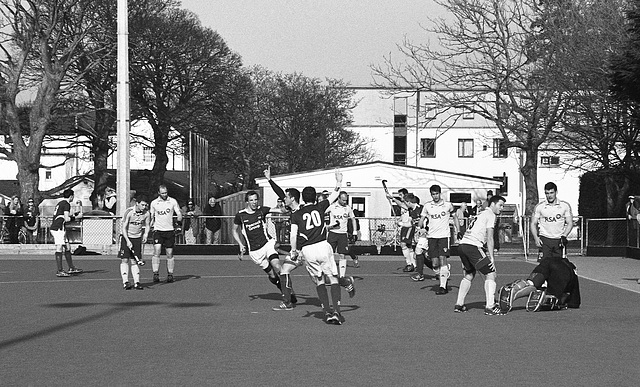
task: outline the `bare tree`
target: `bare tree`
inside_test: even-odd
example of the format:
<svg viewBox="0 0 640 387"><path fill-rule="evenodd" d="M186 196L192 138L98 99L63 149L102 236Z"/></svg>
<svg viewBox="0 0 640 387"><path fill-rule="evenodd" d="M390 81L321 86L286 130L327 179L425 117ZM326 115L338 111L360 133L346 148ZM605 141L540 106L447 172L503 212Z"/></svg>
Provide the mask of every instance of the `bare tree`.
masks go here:
<svg viewBox="0 0 640 387"><path fill-rule="evenodd" d="M554 17L554 9L548 4L534 0L436 0L449 14L447 18L432 20L424 28L427 39L434 36L438 42L415 43L405 40L399 47L404 60L396 63L389 56L382 65L373 67L377 85L427 91L444 113L450 114L453 109L475 113L493 122L501 135L506 146L520 148L524 153L524 160L520 168L525 183L526 195L525 213L529 215L538 202L537 171L539 148L553 138L567 109L571 91L567 91L557 81L560 73L555 56L556 41L546 35L546 23Z"/></svg>
<svg viewBox="0 0 640 387"><path fill-rule="evenodd" d="M77 79L67 78L69 68L77 58L79 45L94 25L93 21L99 18L89 0L0 0L0 75L0 97L2 120L7 126L13 144L12 149L0 149L2 153L15 160L18 166L18 177L23 201L30 197L39 198L39 173L42 141L52 120L52 112L59 97L74 89ZM21 126L18 111L18 96L21 93L29 95L30 112L28 129Z"/></svg>

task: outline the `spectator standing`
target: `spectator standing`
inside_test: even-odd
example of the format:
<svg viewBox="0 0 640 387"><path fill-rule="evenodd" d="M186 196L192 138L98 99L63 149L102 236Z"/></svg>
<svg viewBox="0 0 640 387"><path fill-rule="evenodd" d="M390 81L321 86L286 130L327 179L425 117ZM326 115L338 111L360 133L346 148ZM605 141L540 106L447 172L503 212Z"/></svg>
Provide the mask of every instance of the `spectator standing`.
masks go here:
<svg viewBox="0 0 640 387"><path fill-rule="evenodd" d="M477 199L476 201L476 205L472 207L469 211L469 216L476 216L480 214L484 209L484 207L483 203L481 199Z"/></svg>
<svg viewBox="0 0 640 387"><path fill-rule="evenodd" d="M36 207L33 198L29 198L25 207L23 211L23 227L24 227L27 239L27 243L32 244L36 243L38 234L39 224L39 210L37 206Z"/></svg>
<svg viewBox="0 0 640 387"><path fill-rule="evenodd" d="M466 202L462 202L460 206L456 211L456 215L457 215L460 228L460 231L463 235L466 230L466 224L470 215L469 212Z"/></svg>
<svg viewBox="0 0 640 387"><path fill-rule="evenodd" d="M117 200L116 193L115 189L111 187L107 187L105 190L104 203L104 210L114 215L116 214L116 206Z"/></svg>
<svg viewBox="0 0 640 387"><path fill-rule="evenodd" d="M222 210L218 200L217 201L215 197L211 196L208 201L207 205L205 206L203 214L206 216L205 223L205 244L220 244L221 241L220 236L221 224L222 222L220 216L222 216Z"/></svg>
<svg viewBox="0 0 640 387"><path fill-rule="evenodd" d="M189 244L196 244L201 231L201 223L199 217L203 214L199 207L195 203L193 199L189 199L186 206L183 206L181 209L183 217L183 230L185 242Z"/></svg>
<svg viewBox="0 0 640 387"><path fill-rule="evenodd" d="M283 199L279 198L278 197L276 206L270 209L271 217L273 223L275 227L275 233L276 239L279 244L285 243L286 220L287 222L286 216L288 216L289 212L285 207Z"/></svg>
<svg viewBox="0 0 640 387"><path fill-rule="evenodd" d="M6 225L9 235L9 242L13 244L19 243L18 236L19 231L22 226L22 219L23 213L22 206L20 200L18 196L14 195L11 199L8 205L5 210L6 220Z"/></svg>

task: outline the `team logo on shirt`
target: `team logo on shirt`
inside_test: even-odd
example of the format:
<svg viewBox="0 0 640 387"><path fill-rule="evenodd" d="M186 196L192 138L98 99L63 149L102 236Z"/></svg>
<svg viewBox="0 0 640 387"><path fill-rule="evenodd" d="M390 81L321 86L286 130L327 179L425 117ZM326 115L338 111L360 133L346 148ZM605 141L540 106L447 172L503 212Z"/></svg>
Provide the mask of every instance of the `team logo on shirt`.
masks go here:
<svg viewBox="0 0 640 387"><path fill-rule="evenodd" d="M543 219L547 222L556 222L562 220L560 219L564 220L564 216L562 214L558 214L554 216L556 217L544 217Z"/></svg>

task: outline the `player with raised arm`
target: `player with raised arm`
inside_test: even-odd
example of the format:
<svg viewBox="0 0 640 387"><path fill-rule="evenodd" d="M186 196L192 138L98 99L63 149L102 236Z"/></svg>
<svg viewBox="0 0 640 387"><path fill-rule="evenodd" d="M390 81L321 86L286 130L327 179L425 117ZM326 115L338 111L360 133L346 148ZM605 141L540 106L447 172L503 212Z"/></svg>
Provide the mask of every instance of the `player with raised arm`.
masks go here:
<svg viewBox="0 0 640 387"><path fill-rule="evenodd" d="M174 282L175 259L173 255L173 248L175 244L175 240L174 215L177 216L177 221L180 225L182 221L182 212L176 200L168 195L168 191L165 185L158 186L158 197L151 202L150 208L151 226L154 230L153 235L154 250L152 258L153 282L155 283L160 282L159 273L161 249L165 246L167 261L167 277L166 282L170 283Z"/></svg>
<svg viewBox="0 0 640 387"><path fill-rule="evenodd" d="M288 311L293 310L293 305L297 303L297 298L293 290L291 276L291 272L301 265L302 261L297 257L292 260L291 255L287 255L281 264L280 273L280 281L283 300L277 307L271 308L276 311ZM271 179L271 171L269 167L263 171L265 177L276 194L283 201L285 205L292 213L298 210L300 199L300 191L294 188L289 188L284 190Z"/></svg>
<svg viewBox="0 0 640 387"><path fill-rule="evenodd" d="M484 286L486 302L484 315L499 315L503 314L499 305L495 303L496 278L493 231L496 217L502 211L505 201L504 197L496 195L489 200L487 208L471 221L458 247L459 254L462 262L464 275L460 283L454 311L458 313L466 312L467 308L464 302L477 271L481 273L485 278Z"/></svg>
<svg viewBox="0 0 640 387"><path fill-rule="evenodd" d="M120 268L124 289L129 290L133 288L137 290L143 290L140 280L140 270L138 266L142 266L145 264L142 258L142 245L146 243L150 228L150 215L148 211L148 200L146 195L138 193L135 197L136 204L125 211L122 221L122 232L120 236L120 248L117 256L121 259ZM128 281L129 271L131 271L134 283L134 286ZM131 265L131 270L129 269L131 257L135 260L136 264Z"/></svg>
<svg viewBox="0 0 640 387"><path fill-rule="evenodd" d="M248 253L253 262L266 272L270 281L281 290L280 273L281 268L278 253L275 247L276 240L268 234L266 226L266 216L271 211L269 207L259 205L259 195L256 191L250 190L245 195L246 207L238 212L235 216L234 221L233 236L239 247L240 256Z"/></svg>
<svg viewBox="0 0 640 387"><path fill-rule="evenodd" d="M428 229L427 233L428 243L428 255L431 260L434 271L438 273L440 281L440 286L436 293L438 295L443 295L448 293L448 280L450 276L450 266L447 262L450 252L449 246L450 230L450 221L453 217L453 223L456 235L460 238L459 223L455 210L452 204L444 200L441 195L441 188L438 184L430 186L430 192L432 199L423 206L419 225L421 228L425 227L428 218Z"/></svg>
<svg viewBox="0 0 640 387"><path fill-rule="evenodd" d="M398 191L399 199L387 192L387 198L393 203L400 207L400 218L398 221L398 226L400 226L400 235L399 239L400 245L406 264L402 272L411 272L415 271L416 259L413 248L415 225L413 220L409 211L409 207L406 202L406 198L410 194L406 188L402 188Z"/></svg>
<svg viewBox="0 0 640 387"><path fill-rule="evenodd" d="M354 296L356 291L353 277L346 277L346 271L347 263L345 254L349 254L349 240L347 234L348 222L352 223L353 232L357 237L357 227L354 213L348 203L349 197L347 192L341 191L336 202L332 203L326 210L330 217L330 226L328 227L327 242L331 245L334 252L338 259L338 264L339 282L341 286L345 287L350 297Z"/></svg>
<svg viewBox="0 0 640 387"><path fill-rule="evenodd" d="M545 199L536 206L533 213L530 228L536 244L542 251L542 259L526 280L520 279L504 286L500 290L499 296L501 307L505 313L512 309L514 299L529 296L525 308L529 311L537 311L544 307L552 309L579 308L581 301L578 278L575 271L576 267L566 257L567 238L574 226L571 207L568 202L557 199L557 187L555 183L549 181L544 187ZM542 287L547 281L547 288Z"/></svg>
<svg viewBox="0 0 640 387"><path fill-rule="evenodd" d="M74 197L74 192L70 189L63 190L63 199L58 202L54 211L53 221L51 226L50 231L54 239L55 249L55 256L57 267L57 277L68 277L73 274L77 274L82 273L82 269L75 267L72 259L70 243L67 237L66 232L65 223L82 218L82 211L71 216L71 203ZM62 261L63 249L65 258L69 268L66 272L63 269Z"/></svg>
<svg viewBox="0 0 640 387"><path fill-rule="evenodd" d="M342 174L336 171L336 186L335 191L331 193L328 199L316 204L316 190L312 187L305 187L301 193L305 204L292 214L290 239L291 243L291 256L294 260L301 253L304 258L306 268L314 282L324 313L326 323L339 325L345 322L340 312L341 290L338 280L338 270L333 255L333 251L326 239L325 225L323 219L327 208L336 198L342 182ZM330 283L333 312L329 305L329 296L324 282L326 277Z"/></svg>

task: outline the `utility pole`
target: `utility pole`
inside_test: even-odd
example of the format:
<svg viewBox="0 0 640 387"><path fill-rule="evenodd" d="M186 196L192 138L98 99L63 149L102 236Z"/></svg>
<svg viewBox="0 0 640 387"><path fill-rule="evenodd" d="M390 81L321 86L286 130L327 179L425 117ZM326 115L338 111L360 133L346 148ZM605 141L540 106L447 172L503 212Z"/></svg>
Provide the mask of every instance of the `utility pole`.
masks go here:
<svg viewBox="0 0 640 387"><path fill-rule="evenodd" d="M130 134L129 79L128 38L128 5L127 0L118 0L117 7L117 117L117 149L118 157L116 182L117 192L117 215L122 216L129 205L130 201L130 142L129 138Z"/></svg>

